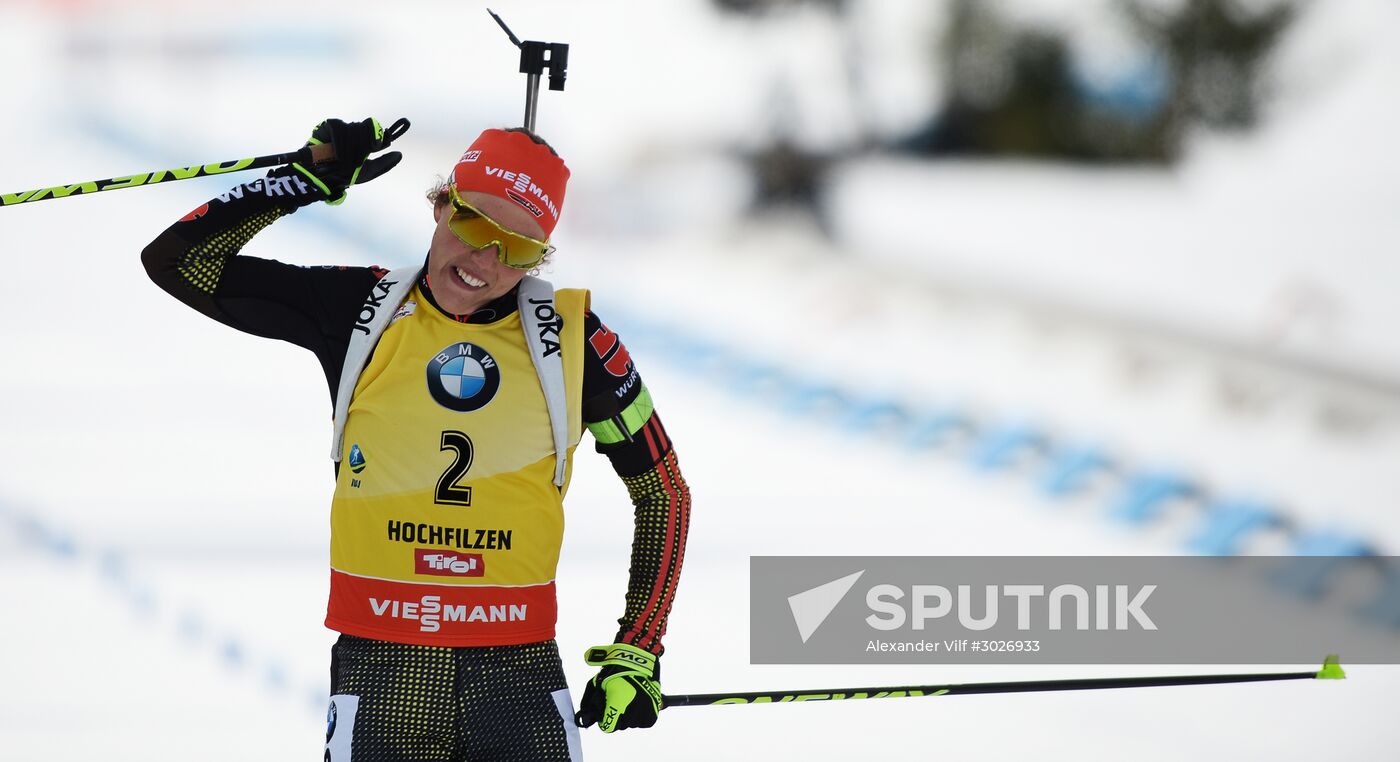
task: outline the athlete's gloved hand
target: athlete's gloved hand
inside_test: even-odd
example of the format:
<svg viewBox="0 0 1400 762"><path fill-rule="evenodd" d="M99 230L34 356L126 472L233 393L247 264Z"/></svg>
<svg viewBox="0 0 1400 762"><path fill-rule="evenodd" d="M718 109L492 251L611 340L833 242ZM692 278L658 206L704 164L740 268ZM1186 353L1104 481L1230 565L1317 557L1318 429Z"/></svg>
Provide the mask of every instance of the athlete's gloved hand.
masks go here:
<svg viewBox="0 0 1400 762"><path fill-rule="evenodd" d="M659 679L659 658L647 651L625 644L615 643L588 649L584 658L589 665L603 667L586 685L576 721L580 727L589 727L596 722L604 733L636 727L650 727L654 725L662 708L662 694Z"/></svg>
<svg viewBox="0 0 1400 762"><path fill-rule="evenodd" d="M350 123L338 119L328 119L317 125L306 145L331 144L335 151L335 159L320 163L293 163L290 167L274 170L272 174L284 174L293 170L308 180L324 194L322 200L334 205L344 202L349 185L365 183L387 172L399 163L402 157L400 152L392 151L371 159L370 154L384 149L408 127L407 120L400 120L391 127L391 132L387 133L377 120L372 118Z"/></svg>

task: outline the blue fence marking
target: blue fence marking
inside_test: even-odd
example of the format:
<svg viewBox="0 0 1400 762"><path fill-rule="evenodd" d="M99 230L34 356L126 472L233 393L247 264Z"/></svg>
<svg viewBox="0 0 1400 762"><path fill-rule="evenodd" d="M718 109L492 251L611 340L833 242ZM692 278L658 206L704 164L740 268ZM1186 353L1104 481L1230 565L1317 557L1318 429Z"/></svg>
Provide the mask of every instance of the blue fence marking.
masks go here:
<svg viewBox="0 0 1400 762"><path fill-rule="evenodd" d="M1029 450L1047 457L1046 468L1033 473L1034 485L1046 498L1057 499L1079 492L1095 475L1108 475L1118 482L1108 498L1108 516L1127 525L1145 526L1156 520L1173 500L1184 499L1222 503L1185 470L1132 468L1103 445L1061 445L1048 433L1028 424L988 425L969 410L958 406L913 408L888 397L864 396L829 380L801 374L733 347L721 350L712 340L698 338L670 325L662 325L621 308L606 307L608 319L633 349L643 348L649 358L664 360L703 346L707 356L722 355L726 363L682 363L683 369L744 400L800 417L826 422L846 433L874 433L882 435L891 446L913 453L945 446L966 435L972 449L966 460L972 468L984 472L1000 472ZM1196 554L1239 547L1251 534L1275 527L1295 536L1295 546L1350 555L1357 549L1348 545L1318 546L1316 539L1308 540L1294 522L1276 508L1258 508L1268 515L1253 515L1238 505L1225 513L1203 510L1196 526L1181 540L1183 549ZM719 378L703 378L706 371Z"/></svg>
<svg viewBox="0 0 1400 762"><path fill-rule="evenodd" d="M960 433L966 433L972 429L972 420L962 412L951 409L942 409L929 412L922 415L914 414L904 437L895 440L895 445L912 452L918 452L949 444Z"/></svg>
<svg viewBox="0 0 1400 762"><path fill-rule="evenodd" d="M854 400L836 423L846 434L854 435L885 431L893 427L903 427L908 425L911 417L910 412L898 401L892 398L869 397L861 400Z"/></svg>
<svg viewBox="0 0 1400 762"><path fill-rule="evenodd" d="M1372 554L1368 553L1351 553L1309 557L1314 560L1319 557L1332 559L1330 563L1302 562L1295 558L1290 562L1285 563L1268 577L1269 585L1291 597L1314 601L1322 599L1330 591L1334 579L1338 573L1348 568L1347 559Z"/></svg>
<svg viewBox="0 0 1400 762"><path fill-rule="evenodd" d="M1187 550L1202 555L1237 555L1250 538L1265 531L1284 529L1287 525L1281 510L1274 506L1251 500L1216 500L1207 504L1203 522L1187 542Z"/></svg>
<svg viewBox="0 0 1400 762"><path fill-rule="evenodd" d="M1029 453L1034 454L1042 453L1048 439L1045 433L1028 424L1020 423L1007 423L984 429L972 445L968 460L974 470L984 473L999 471L1014 465L1020 457Z"/></svg>
<svg viewBox="0 0 1400 762"><path fill-rule="evenodd" d="M111 590L110 599L124 604L132 615L148 624L154 623L163 603L155 588L135 575L125 554L113 548L82 545L73 533L36 513L19 508L0 499L0 528L6 527L22 541L65 569L84 568L95 576L100 583ZM235 634L214 634L201 611L191 606L180 611L173 625L176 637L195 649L210 655L232 671L246 674L271 693L295 701L298 694L316 696L310 710L324 712L328 690L324 685L295 687L290 684L284 661L275 657L251 658L254 650L246 640Z"/></svg>
<svg viewBox="0 0 1400 762"><path fill-rule="evenodd" d="M1111 471L1114 463L1102 447L1094 445L1078 445L1054 448L1049 455L1049 461L1037 483L1040 493L1047 498L1056 499L1070 497L1087 488L1090 482L1098 473Z"/></svg>
<svg viewBox="0 0 1400 762"><path fill-rule="evenodd" d="M1330 530L1303 530L1294 535L1290 554L1300 556L1365 556L1382 555L1380 549L1366 538L1342 531Z"/></svg>
<svg viewBox="0 0 1400 762"><path fill-rule="evenodd" d="M1110 516L1117 521L1132 525L1145 525L1159 518L1171 500L1196 497L1202 492L1185 474L1164 470L1129 472L1119 493L1110 506Z"/></svg>
<svg viewBox="0 0 1400 762"><path fill-rule="evenodd" d="M821 379L798 380L785 393L778 409L788 415L802 417L806 416L824 418L839 414L850 406L850 399L845 391L838 385Z"/></svg>
<svg viewBox="0 0 1400 762"><path fill-rule="evenodd" d="M792 378L776 365L760 362L741 362L728 368L728 382L725 389L732 394L753 398L774 395L792 383Z"/></svg>

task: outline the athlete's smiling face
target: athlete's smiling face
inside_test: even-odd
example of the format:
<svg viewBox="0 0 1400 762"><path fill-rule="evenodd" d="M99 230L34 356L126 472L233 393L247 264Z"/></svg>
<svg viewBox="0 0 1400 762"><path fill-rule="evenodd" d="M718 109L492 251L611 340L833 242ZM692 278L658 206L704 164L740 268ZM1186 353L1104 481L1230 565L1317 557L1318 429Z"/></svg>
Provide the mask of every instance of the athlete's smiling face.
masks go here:
<svg viewBox="0 0 1400 762"><path fill-rule="evenodd" d="M525 275L525 271L509 267L500 262L495 247L476 249L461 241L447 225L454 212L451 203L435 205L433 209L436 225L430 248L427 271L434 299L443 309L455 314L468 314L512 290ZM507 199L479 192L463 192L462 199L507 229L535 239L544 239L544 231L530 213Z"/></svg>

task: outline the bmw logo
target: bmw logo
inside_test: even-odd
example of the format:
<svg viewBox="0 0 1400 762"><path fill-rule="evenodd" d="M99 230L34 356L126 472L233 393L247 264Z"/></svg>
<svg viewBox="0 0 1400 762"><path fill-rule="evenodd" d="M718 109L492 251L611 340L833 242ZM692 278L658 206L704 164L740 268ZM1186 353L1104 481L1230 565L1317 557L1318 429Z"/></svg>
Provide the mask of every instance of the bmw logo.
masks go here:
<svg viewBox="0 0 1400 762"><path fill-rule="evenodd" d="M470 412L482 408L492 400L500 385L500 370L494 358L480 346L466 342L459 342L444 349L429 361L426 371L428 388L434 400L443 406L458 412Z"/></svg>

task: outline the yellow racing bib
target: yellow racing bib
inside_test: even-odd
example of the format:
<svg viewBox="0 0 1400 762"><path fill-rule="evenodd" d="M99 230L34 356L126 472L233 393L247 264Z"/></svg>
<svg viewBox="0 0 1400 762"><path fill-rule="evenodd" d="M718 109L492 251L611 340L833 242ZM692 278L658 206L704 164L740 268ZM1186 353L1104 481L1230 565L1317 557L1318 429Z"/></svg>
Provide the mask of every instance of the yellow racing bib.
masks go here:
<svg viewBox="0 0 1400 762"><path fill-rule="evenodd" d="M555 442L544 394L518 312L487 325L455 322L430 305L415 286L395 313L354 387L342 438L346 454L339 469L331 515L331 591L326 626L348 634L395 642L451 646L516 644L552 639L557 615L554 580L563 533L563 501L572 460L565 464L564 486L555 486ZM582 331L586 291L560 290L549 307L563 322L545 320L545 329L558 333L543 344L545 353L561 352L567 401L569 458L581 435Z"/></svg>

